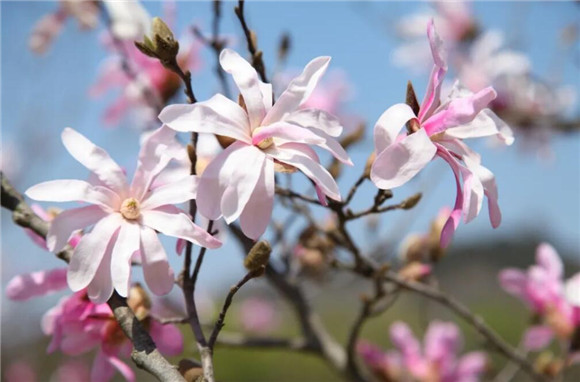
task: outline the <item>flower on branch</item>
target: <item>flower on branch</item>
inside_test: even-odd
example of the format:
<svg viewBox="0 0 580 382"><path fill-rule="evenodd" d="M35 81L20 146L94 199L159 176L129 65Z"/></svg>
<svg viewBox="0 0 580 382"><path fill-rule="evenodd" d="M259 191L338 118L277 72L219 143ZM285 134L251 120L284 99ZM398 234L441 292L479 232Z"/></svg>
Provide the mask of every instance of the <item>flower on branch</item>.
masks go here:
<svg viewBox="0 0 580 382"><path fill-rule="evenodd" d="M176 143L173 130L163 126L152 134L143 142L136 171L131 184L127 182L124 172L105 150L95 145L73 129L67 128L62 133L63 144L72 156L92 172L90 181L74 180L58 180L41 183L28 189L25 194L34 200L61 202L81 201L90 204L62 212L52 221L47 236L47 248L52 251L61 251L73 233L80 229L94 225L93 230L83 235L75 249L67 273L69 287L75 292L87 288L88 297L98 304L107 301L115 289L123 297L127 296L130 281L131 259L137 253L142 263L146 282L154 293L160 295L166 294L172 289L174 281L173 272L168 263L166 253L157 236L157 231L167 235L187 240L195 244L211 248L219 247L221 242L193 223L186 214L174 206L196 198L197 179L192 175L156 188L151 187L156 178L174 157L173 151L183 148Z"/></svg>
<svg viewBox="0 0 580 382"><path fill-rule="evenodd" d="M232 138L233 142L208 165L200 178L198 193L198 205L200 213L206 217L215 220L223 216L228 224L239 218L242 230L248 238L257 239L264 232L271 218L275 188L275 171L292 172L299 170L312 180L322 204L326 204L326 196L340 201L340 194L335 180L321 164L318 155L309 145L316 145L329 151L342 162L352 164L348 155L335 138L342 133L342 127L335 117L323 111L315 109L300 110L300 106L307 100L329 64L330 57L318 57L307 64L302 74L294 79L273 105L272 86L260 80L256 71L251 65L234 51L225 48L220 55L220 64L225 71L231 74L240 91L242 104L238 104L219 94L206 101L190 105L169 105L158 115L162 122L175 130L186 132L211 133Z"/></svg>
<svg viewBox="0 0 580 382"><path fill-rule="evenodd" d="M371 179L380 189L389 189L401 186L411 179L429 163L435 156L439 156L451 166L456 179L457 193L455 205L441 233L441 247L447 247L460 221L462 215L466 224L478 215L482 206L484 194L488 199L490 220L493 227L498 227L501 221L495 177L488 169L481 165L481 157L464 143L462 139L496 135L509 145L513 142L513 137L508 126L486 107L497 96L492 87L485 88L474 94L456 85L447 100L441 104L440 97L441 87L447 68L442 45L432 21L428 27L428 36L435 64L430 77L427 92L420 107L416 101L412 87L409 83L407 103L393 105L383 113L375 125L374 136L376 159L371 169ZM406 124L408 130L405 134L397 135Z"/></svg>
<svg viewBox="0 0 580 382"><path fill-rule="evenodd" d="M391 341L396 349L384 353L376 346L366 342L360 342L357 347L358 352L373 371L383 381L398 381L402 380L435 381L457 382L464 381L477 381L486 370L487 360L485 355L480 352L470 352L460 357L456 354L461 350L461 337L459 329L454 323L434 321L429 326L425 335L423 346L416 338L406 323L396 322L391 325L390 333Z"/></svg>
<svg viewBox="0 0 580 382"><path fill-rule="evenodd" d="M524 333L523 345L530 350L538 350L548 346L554 337L569 341L580 324L580 272L564 283L563 279L564 271L562 262L554 248L546 243L541 243L536 250L536 265L530 266L527 272L517 269L510 268L502 270L499 274L499 281L504 290L525 302L533 313L540 318L540 323L532 326Z"/></svg>

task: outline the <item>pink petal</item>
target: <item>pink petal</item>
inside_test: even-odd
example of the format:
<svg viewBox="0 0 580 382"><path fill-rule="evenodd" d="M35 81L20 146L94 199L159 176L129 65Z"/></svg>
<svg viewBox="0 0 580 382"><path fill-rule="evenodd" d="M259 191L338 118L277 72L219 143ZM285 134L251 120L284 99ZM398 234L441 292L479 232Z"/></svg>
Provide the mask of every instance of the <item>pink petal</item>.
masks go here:
<svg viewBox="0 0 580 382"><path fill-rule="evenodd" d="M492 227L496 228L500 225L502 217L498 202L498 194L497 187L494 174L489 170L483 166L479 166L478 171L478 175L483 186L485 194L488 200L488 204L489 216Z"/></svg>
<svg viewBox="0 0 580 382"><path fill-rule="evenodd" d="M113 377L116 371L108 361L108 356L105 354L103 349L99 349L95 358L91 371L91 382L109 382Z"/></svg>
<svg viewBox="0 0 580 382"><path fill-rule="evenodd" d="M221 94L217 94L208 100L191 105L179 104L166 106L159 115L159 119L171 128L178 131L187 132L209 133L227 136L247 143L251 142L248 116L242 108L236 103L228 99Z"/></svg>
<svg viewBox="0 0 580 382"><path fill-rule="evenodd" d="M49 271L41 271L17 276L11 279L6 286L5 291L7 297L12 300L19 301L27 300L33 297L43 296L55 292L59 291L67 287L66 274L66 268L60 268Z"/></svg>
<svg viewBox="0 0 580 382"><path fill-rule="evenodd" d="M413 372L420 372L424 364L421 354L421 347L419 342L415 337L407 324L399 321L392 324L390 328L390 337L392 344L401 351L405 365Z"/></svg>
<svg viewBox="0 0 580 382"><path fill-rule="evenodd" d="M553 338L554 338L554 334L552 330L549 326L544 326L539 325L528 328L524 334L523 341L523 345L525 349L533 351L539 350L549 345Z"/></svg>
<svg viewBox="0 0 580 382"><path fill-rule="evenodd" d="M183 351L184 344L183 337L179 328L174 325L164 325L152 319L151 324L151 335L161 353L167 356L175 356L181 354Z"/></svg>
<svg viewBox="0 0 580 382"><path fill-rule="evenodd" d="M50 225L46 240L47 248L51 251L58 251L62 250L69 240L74 232L94 224L106 216L108 215L103 209L98 206L86 206L60 212L52 221Z"/></svg>
<svg viewBox="0 0 580 382"><path fill-rule="evenodd" d="M71 260L69 266L67 277L69 287L74 291L78 291L88 286L94 277L106 251L108 245L114 234L120 226L123 219L119 213L114 213L104 218L98 222L90 233L85 234L75 249Z"/></svg>
<svg viewBox="0 0 580 382"><path fill-rule="evenodd" d="M311 130L316 134L324 139L324 142L316 144L317 146L322 148L330 152L336 159L345 164L351 166L353 165L353 163L345 149L342 146L339 141L338 141L321 130Z"/></svg>
<svg viewBox="0 0 580 382"><path fill-rule="evenodd" d="M521 298L526 299L526 292L527 278L526 274L522 271L518 269L512 268L508 268L501 271L498 276L498 279L501 286L505 291L517 297Z"/></svg>
<svg viewBox="0 0 580 382"><path fill-rule="evenodd" d="M321 165L318 157L314 151L309 147L305 145L296 143L288 143L276 147L272 147L266 151L268 155L281 162L288 164L297 168L313 181L329 197L337 201L341 200L340 192L337 184L328 171Z"/></svg>
<svg viewBox="0 0 580 382"><path fill-rule="evenodd" d="M568 279L565 285L565 293L566 299L568 303L575 307L580 307L580 273L578 273L569 279Z"/></svg>
<svg viewBox="0 0 580 382"><path fill-rule="evenodd" d="M117 292L123 297L127 297L130 281L131 264L130 260L134 252L140 249L140 227L138 223L126 220L124 220L121 225L117 239L112 253L111 270L113 284Z"/></svg>
<svg viewBox="0 0 580 382"><path fill-rule="evenodd" d="M57 36L61 33L67 14L60 10L59 11L43 16L34 26L28 42L29 47L35 54L44 54L48 49Z"/></svg>
<svg viewBox="0 0 580 382"><path fill-rule="evenodd" d="M253 128L260 126L263 119L266 114L265 106L260 84L258 74L254 68L236 52L230 49L223 49L219 58L222 68L227 72L231 74L244 100L249 118L250 126Z"/></svg>
<svg viewBox="0 0 580 382"><path fill-rule="evenodd" d="M25 190L25 194L32 199L40 201L65 202L77 201L100 205L106 208L115 208L120 204L120 200L117 194L105 187L93 186L87 182L79 180L56 180L40 183Z"/></svg>
<svg viewBox="0 0 580 382"><path fill-rule="evenodd" d="M426 93L420 107L418 118L422 122L429 118L434 111L440 104L440 92L444 77L447 71L447 67L444 59L443 58L442 43L435 29L433 21L431 20L428 26L428 30L427 32L434 61L434 65L429 80Z"/></svg>
<svg viewBox="0 0 580 382"><path fill-rule="evenodd" d="M541 243L538 247L536 251L536 260L537 264L544 268L550 276L556 279L560 279L563 274L563 265L561 260L556 251L550 244L546 243Z"/></svg>
<svg viewBox="0 0 580 382"><path fill-rule="evenodd" d="M252 137L252 144L257 145L264 140L270 138L282 139L282 140L290 142L314 144L320 144L325 142L325 139L305 128L282 122L277 122L272 124L255 130Z"/></svg>
<svg viewBox="0 0 580 382"><path fill-rule="evenodd" d="M488 87L476 93L466 97L456 98L450 101L446 108L435 113L421 124L427 131L430 136L442 132L451 127L455 127L473 121L476 116L492 101L496 98L497 94L493 88ZM477 123L474 127L478 127Z"/></svg>
<svg viewBox="0 0 580 382"><path fill-rule="evenodd" d="M458 362L456 372L456 376L459 378L458 381L474 381L478 380L479 376L485 372L487 367L487 359L486 355L482 352L471 352L464 355Z"/></svg>
<svg viewBox="0 0 580 382"><path fill-rule="evenodd" d="M173 158L179 158L186 149L175 138L176 132L164 124L162 127L149 134L143 142L140 149L137 167L132 181L131 188L132 194L141 200L157 176L168 164Z"/></svg>
<svg viewBox="0 0 580 382"><path fill-rule="evenodd" d="M155 231L147 227L141 227L141 252L144 276L147 284L153 293L157 295L164 295L170 292L174 283L174 273L168 263L165 251L159 240Z"/></svg>
<svg viewBox="0 0 580 382"><path fill-rule="evenodd" d="M468 223L474 219L479 213L481 209L483 201L484 191L483 186L478 176L468 169L458 164L458 166L463 178L463 207L462 205L464 223ZM469 158L463 158L467 165ZM470 167L480 167L474 164Z"/></svg>
<svg viewBox="0 0 580 382"><path fill-rule="evenodd" d="M240 226L244 234L249 238L256 240L264 233L270 221L273 208L275 185L274 163L270 160L266 160L259 179L249 200L240 216Z"/></svg>
<svg viewBox="0 0 580 382"><path fill-rule="evenodd" d="M118 164L113 160L105 150L95 145L83 135L70 128L65 128L61 135L63 143L68 152L78 161L97 176L103 183L114 191L121 195L125 192L128 186L125 174Z"/></svg>
<svg viewBox="0 0 580 382"><path fill-rule="evenodd" d="M459 164L456 161L446 149L438 147L438 155L446 161L448 162L452 169L456 180L456 199L454 207L450 214L448 219L443 228L441 233L440 246L445 249L449 244L453 236L455 231L459 225L464 203L464 195L461 189Z"/></svg>
<svg viewBox="0 0 580 382"><path fill-rule="evenodd" d="M461 346L461 340L459 330L454 323L446 323L437 321L433 321L429 326L425 335L425 356L432 362L445 368L445 366L450 366L454 363L456 354L459 350Z"/></svg>
<svg viewBox="0 0 580 382"><path fill-rule="evenodd" d="M402 140L389 146L380 153L373 164L371 171L371 179L379 189L391 189L403 185L412 178L432 160L437 150L423 129L421 129L416 132L406 137Z"/></svg>
<svg viewBox="0 0 580 382"><path fill-rule="evenodd" d="M407 104L400 103L389 107L379 118L374 127L374 137L375 151L377 155L379 154L389 146L395 142L398 135L408 121L416 117L411 108Z"/></svg>
<svg viewBox="0 0 580 382"><path fill-rule="evenodd" d="M485 109L478 113L472 121L456 127L452 127L445 130L445 135L449 137L461 139L476 138L496 135L498 137L507 145L511 145L514 140L513 133L507 124L500 119L489 109Z"/></svg>
<svg viewBox="0 0 580 382"><path fill-rule="evenodd" d="M158 187L151 191L150 191L141 204L141 209L153 209L160 206L170 204L180 204L195 198L197 193L198 179L195 175L191 175L175 182Z"/></svg>
<svg viewBox="0 0 580 382"><path fill-rule="evenodd" d="M318 82L326 70L330 62L330 57L317 57L308 63L301 74L292 80L285 91L281 95L263 120L263 125L268 125L274 122L281 121L289 114L297 110L301 104L307 101Z"/></svg>
<svg viewBox="0 0 580 382"><path fill-rule="evenodd" d="M112 295L114 290L114 286L112 278L112 270L111 268L112 254L116 241L118 237L118 233L115 233L114 237L110 240L94 277L87 287L87 295L94 304L102 304L107 302Z"/></svg>
<svg viewBox="0 0 580 382"><path fill-rule="evenodd" d="M150 210L142 212L142 225L152 228L166 235L184 239L189 241L197 245L213 249L220 247L222 243L217 239L212 236L199 226L195 225L187 215L183 213L176 213L176 214L164 212L160 210Z"/></svg>
<svg viewBox="0 0 580 382"><path fill-rule="evenodd" d="M317 109L300 109L288 115L284 120L284 122L291 123L306 128L318 129L333 137L337 137L342 134L343 128L338 118L325 111Z"/></svg>

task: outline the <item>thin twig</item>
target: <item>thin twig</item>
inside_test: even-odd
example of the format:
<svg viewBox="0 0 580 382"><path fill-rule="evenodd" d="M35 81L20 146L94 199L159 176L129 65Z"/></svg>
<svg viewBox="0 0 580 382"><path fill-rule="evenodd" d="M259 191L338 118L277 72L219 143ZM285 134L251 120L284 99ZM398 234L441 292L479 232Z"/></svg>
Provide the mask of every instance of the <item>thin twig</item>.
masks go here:
<svg viewBox="0 0 580 382"><path fill-rule="evenodd" d="M233 300L234 296L241 287L246 283L252 279L258 277L264 273L264 267L248 272L238 283L231 288L226 298L223 306L219 316L217 320L213 330L209 338L208 345L209 349L213 349L215 343L220 332L224 325L225 317L230 306Z"/></svg>
<svg viewBox="0 0 580 382"><path fill-rule="evenodd" d="M254 33L249 28L246 21L244 12L244 8L245 0L239 0L238 5L234 10L241 24L244 34L246 38L248 51L250 52L252 61L252 65L256 70L260 76L262 81L268 83L268 81L265 72L265 68L264 63L262 57L262 52L258 50L257 45L256 37Z"/></svg>
<svg viewBox="0 0 580 382"><path fill-rule="evenodd" d="M151 337L126 303L126 299L114 292L108 303L119 325L127 337L133 344L133 348L131 356L134 363L154 376L161 381L171 382L184 380L176 368L167 361L156 348L155 344ZM36 215L25 201L22 195L16 191L1 171L1 206L13 212L12 216L15 223L24 228L28 228L45 238L48 232L49 224ZM56 255L68 264L72 255L72 249L68 248Z"/></svg>
<svg viewBox="0 0 580 382"><path fill-rule="evenodd" d="M222 347L229 347L251 349L271 349L288 350L302 352L314 352L315 350L308 341L303 338L285 339L286 338L254 337L248 337L242 334L235 333L221 332L215 344L216 345Z"/></svg>
<svg viewBox="0 0 580 382"><path fill-rule="evenodd" d="M281 196L290 198L295 199L299 199L309 203L312 204L320 206L321 204L319 200L305 195L300 194L288 189L286 189L276 186L275 191L276 194Z"/></svg>
<svg viewBox="0 0 580 382"><path fill-rule="evenodd" d="M362 184L368 178L367 174L363 173L354 184L349 191L349 192L343 203L344 205L348 205L352 200L355 194L358 189Z"/></svg>

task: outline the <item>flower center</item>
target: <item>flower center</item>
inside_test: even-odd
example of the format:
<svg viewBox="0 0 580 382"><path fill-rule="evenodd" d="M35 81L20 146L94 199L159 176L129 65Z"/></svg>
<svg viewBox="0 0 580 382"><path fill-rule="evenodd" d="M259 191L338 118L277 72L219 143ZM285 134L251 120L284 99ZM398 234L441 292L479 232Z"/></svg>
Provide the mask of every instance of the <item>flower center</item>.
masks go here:
<svg viewBox="0 0 580 382"><path fill-rule="evenodd" d="M268 137L259 141L257 144L255 142L255 146L259 147L261 149L266 149L270 147L274 144L274 141L272 137ZM255 129L254 130L253 135L257 135L262 128L263 127L259 127Z"/></svg>
<svg viewBox="0 0 580 382"><path fill-rule="evenodd" d="M132 220L137 219L140 215L140 205L138 201L134 198L129 198L124 200L121 206L120 211L122 215L125 219Z"/></svg>

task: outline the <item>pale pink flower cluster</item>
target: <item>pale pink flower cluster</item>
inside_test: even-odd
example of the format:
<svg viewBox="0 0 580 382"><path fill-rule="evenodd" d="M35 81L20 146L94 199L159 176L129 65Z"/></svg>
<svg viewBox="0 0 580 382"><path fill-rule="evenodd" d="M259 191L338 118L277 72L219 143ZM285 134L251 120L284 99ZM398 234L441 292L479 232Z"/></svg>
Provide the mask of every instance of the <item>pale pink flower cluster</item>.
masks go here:
<svg viewBox="0 0 580 382"><path fill-rule="evenodd" d="M195 244L211 248L218 248L222 243L193 223L187 214L174 206L196 198L197 180L194 176L188 176L177 181L154 188L150 185L174 157L173 150L182 150L182 146L176 144L174 131L163 126L149 136L143 143L133 181L129 184L122 169L105 151L71 128L65 129L62 134L63 143L70 154L91 172L91 180L58 180L41 183L28 189L26 195L35 200L59 202L81 201L90 204L61 212L51 223L47 237L47 248L52 251L60 251L76 230L95 225L90 232L84 234L75 248L67 274L69 287L76 292L88 287L88 296L96 303L106 302L115 290L122 296L127 296L130 280L132 258L137 252L142 264L145 280L153 293L161 295L170 292L174 283L174 276L163 247L157 237L157 231L167 235L187 240Z"/></svg>
<svg viewBox="0 0 580 382"><path fill-rule="evenodd" d="M554 248L546 243L541 243L536 250L536 264L529 267L527 272L519 269L509 268L501 271L499 275L499 281L504 290L525 302L531 311L539 317L539 323L535 324L526 330L523 339L523 345L530 350L538 350L548 346L554 337L569 341L574 333L580 326L580 272L564 282L564 271L562 262Z"/></svg>
<svg viewBox="0 0 580 382"><path fill-rule="evenodd" d="M480 213L484 195L488 198L490 220L493 227L498 227L502 219L497 201L498 195L494 176L488 169L481 165L481 157L464 143L462 139L490 136L498 136L508 145L513 142L513 137L508 126L486 107L497 95L492 87L485 88L474 94L457 85L447 100L441 102L440 98L441 88L447 69L442 42L436 32L433 21L430 21L427 32L434 62L426 94L418 110L413 110L408 104L397 104L386 110L376 123L374 131L376 158L371 170L371 179L380 189L390 189L403 185L416 175L436 156L446 161L452 169L456 179L457 194L454 207L441 233L441 247L447 247L462 217L467 224ZM407 133L398 134L407 125Z"/></svg>
<svg viewBox="0 0 580 382"><path fill-rule="evenodd" d="M385 352L375 345L362 341L357 346L358 353L378 378L383 381L399 381L414 380L428 382L428 381L457 382L478 381L485 372L487 363L486 356L480 352L471 352L459 357L458 354L461 349L462 343L460 331L454 323L434 321L429 325L422 345L413 334L408 325L402 322L396 322L391 325L390 332L391 341L396 349Z"/></svg>
<svg viewBox="0 0 580 382"><path fill-rule="evenodd" d="M326 196L336 200L341 200L336 182L320 162L319 157L309 145L316 145L329 151L338 159L347 164L352 164L347 154L335 138L342 133L342 127L336 118L326 112L315 109L300 109L301 105L307 100L329 64L330 57L319 57L311 61L300 75L292 81L273 105L272 86L260 80L256 71L251 65L234 51L225 48L220 55L220 64L225 71L231 74L241 93L242 106L218 94L208 100L191 105L169 105L159 115L160 120L168 126L178 131L216 134L232 138L234 142L210 162L200 178L197 197L199 212L207 218L215 220L223 216L228 224L239 218L241 228L246 236L256 240L266 230L272 213L275 188L275 171L290 172L301 171L314 182L321 203L326 204Z"/></svg>

